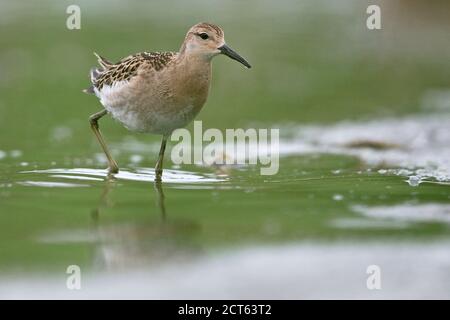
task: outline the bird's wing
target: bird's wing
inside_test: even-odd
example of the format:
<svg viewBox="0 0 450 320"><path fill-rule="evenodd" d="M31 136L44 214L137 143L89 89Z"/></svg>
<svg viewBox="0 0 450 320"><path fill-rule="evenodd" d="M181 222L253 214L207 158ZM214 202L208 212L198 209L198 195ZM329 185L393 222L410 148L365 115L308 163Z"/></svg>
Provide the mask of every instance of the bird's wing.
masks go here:
<svg viewBox="0 0 450 320"><path fill-rule="evenodd" d="M92 86L83 91L87 93L95 93L96 88L99 92L105 85L112 86L116 83L124 81L128 81L132 78L137 75L139 68L145 68L152 69L156 71L159 71L163 69L173 60L177 53L171 52L142 52L127 57L114 64L102 57L96 54L101 68L95 68L91 69L90 75Z"/></svg>

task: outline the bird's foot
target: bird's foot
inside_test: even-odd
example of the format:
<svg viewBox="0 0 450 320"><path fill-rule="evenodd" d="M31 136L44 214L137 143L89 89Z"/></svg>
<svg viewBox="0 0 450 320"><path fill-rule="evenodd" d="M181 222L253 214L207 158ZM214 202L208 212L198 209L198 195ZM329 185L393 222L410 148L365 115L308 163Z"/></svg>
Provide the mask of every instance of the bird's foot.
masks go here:
<svg viewBox="0 0 450 320"><path fill-rule="evenodd" d="M155 172L155 182L161 182L162 180L162 174L163 170L161 169L156 169Z"/></svg>
<svg viewBox="0 0 450 320"><path fill-rule="evenodd" d="M115 162L112 163L111 162L108 168L108 173L111 174L117 174L119 172L119 168Z"/></svg>

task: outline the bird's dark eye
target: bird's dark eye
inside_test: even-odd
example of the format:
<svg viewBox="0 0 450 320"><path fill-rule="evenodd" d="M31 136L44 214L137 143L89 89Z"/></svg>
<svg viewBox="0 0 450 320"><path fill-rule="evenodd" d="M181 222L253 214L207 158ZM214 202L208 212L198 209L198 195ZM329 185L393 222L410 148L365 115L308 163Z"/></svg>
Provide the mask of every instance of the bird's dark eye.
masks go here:
<svg viewBox="0 0 450 320"><path fill-rule="evenodd" d="M197 35L203 39L203 40L207 40L209 37L207 33L200 33Z"/></svg>

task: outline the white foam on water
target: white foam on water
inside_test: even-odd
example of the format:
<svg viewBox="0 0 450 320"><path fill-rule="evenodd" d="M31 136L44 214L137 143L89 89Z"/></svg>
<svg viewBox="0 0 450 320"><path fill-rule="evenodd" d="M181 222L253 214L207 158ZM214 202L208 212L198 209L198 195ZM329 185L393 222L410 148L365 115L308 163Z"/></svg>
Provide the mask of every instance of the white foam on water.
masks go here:
<svg viewBox="0 0 450 320"><path fill-rule="evenodd" d="M391 206L368 206L358 205L352 206L352 210L366 217L381 221L397 221L411 223L431 223L435 222L442 223L446 223L450 224L450 204L418 204L407 203Z"/></svg>
<svg viewBox="0 0 450 320"><path fill-rule="evenodd" d="M408 228L409 224L402 221L395 221L387 220L389 221L382 220L378 220L359 218L338 218L330 222L330 225L335 228L344 229L399 229Z"/></svg>
<svg viewBox="0 0 450 320"><path fill-rule="evenodd" d="M291 126L279 125L281 136L279 146L280 157L285 156L322 153L344 155L358 157L369 166L387 168L379 171L380 174L386 174L404 176L410 185L416 186L425 181L450 182L450 113L437 114L428 115L417 115L400 118L390 118L367 121L345 121L328 125L300 125ZM143 150L155 150L159 149L159 143L147 144L127 137L124 141L115 145L116 149L126 152L133 152L138 153ZM258 152L264 152L256 143L250 143L247 147L248 154L240 153L234 155L224 154L223 158L246 163L259 158ZM208 165L211 159L205 159L205 164ZM237 148L244 148L244 145L238 145Z"/></svg>
<svg viewBox="0 0 450 320"><path fill-rule="evenodd" d="M431 178L440 181L450 181L450 114L437 114L429 116L413 116L401 118L393 118L354 122L346 121L331 125L314 125L298 126L288 129L291 137L282 139L280 143L280 151L281 155L320 153L340 154L354 156L359 158L371 166L394 167L399 169L383 173L396 174L408 177L414 174L421 179ZM370 143L377 144L380 148L370 147Z"/></svg>

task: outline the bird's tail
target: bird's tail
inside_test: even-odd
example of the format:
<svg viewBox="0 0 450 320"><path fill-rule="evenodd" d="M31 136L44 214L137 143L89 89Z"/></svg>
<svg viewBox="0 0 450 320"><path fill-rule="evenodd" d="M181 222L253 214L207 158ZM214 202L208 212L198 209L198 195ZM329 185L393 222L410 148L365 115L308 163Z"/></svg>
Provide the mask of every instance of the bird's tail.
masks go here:
<svg viewBox="0 0 450 320"><path fill-rule="evenodd" d="M110 67L114 64L109 61L103 57L94 52L94 54L97 58L98 62L101 67L102 68L92 68L90 71L90 78L91 82L93 85L88 88L83 90L84 93L91 94L95 94L95 92L94 88L95 82L99 75L105 70L110 68Z"/></svg>
<svg viewBox="0 0 450 320"><path fill-rule="evenodd" d="M94 54L97 58L98 62L102 68L107 69L109 68L114 64L112 63L103 57L94 52Z"/></svg>

